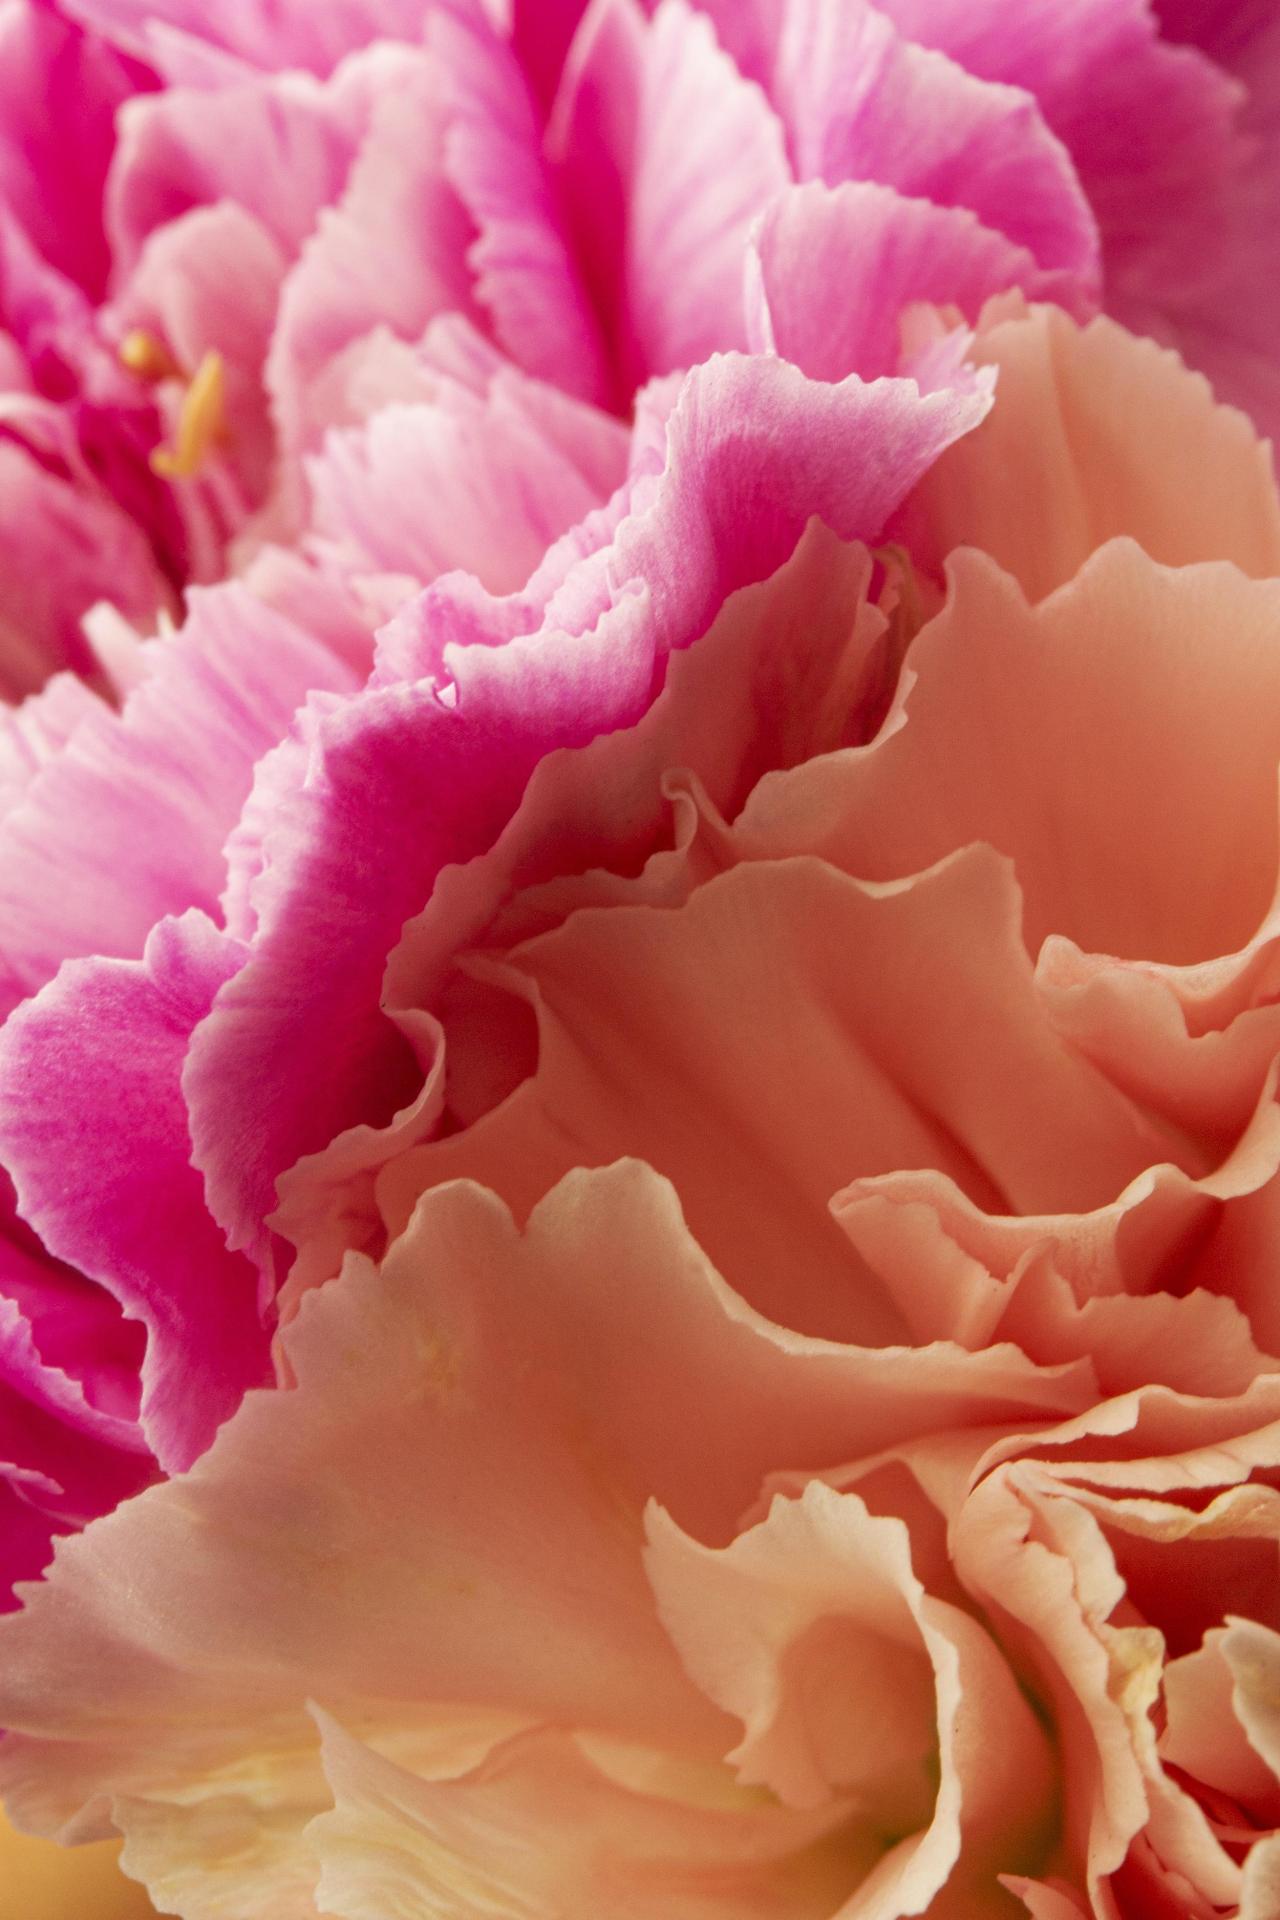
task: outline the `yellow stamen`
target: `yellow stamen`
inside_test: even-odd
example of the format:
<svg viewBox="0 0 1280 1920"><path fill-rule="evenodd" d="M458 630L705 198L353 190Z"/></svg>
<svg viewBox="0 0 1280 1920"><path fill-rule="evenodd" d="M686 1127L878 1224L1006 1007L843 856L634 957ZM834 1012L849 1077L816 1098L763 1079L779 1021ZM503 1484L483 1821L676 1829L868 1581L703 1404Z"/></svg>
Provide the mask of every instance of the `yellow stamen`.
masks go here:
<svg viewBox="0 0 1280 1920"><path fill-rule="evenodd" d="M166 346L154 335L144 329L134 329L125 336L118 349L119 359L126 369L144 381L155 382L180 375L181 370Z"/></svg>
<svg viewBox="0 0 1280 1920"><path fill-rule="evenodd" d="M213 444L223 431L224 363L219 352L212 350L205 353L182 401L173 447L158 446L151 454L150 464L157 474L168 479L186 479L196 474Z"/></svg>

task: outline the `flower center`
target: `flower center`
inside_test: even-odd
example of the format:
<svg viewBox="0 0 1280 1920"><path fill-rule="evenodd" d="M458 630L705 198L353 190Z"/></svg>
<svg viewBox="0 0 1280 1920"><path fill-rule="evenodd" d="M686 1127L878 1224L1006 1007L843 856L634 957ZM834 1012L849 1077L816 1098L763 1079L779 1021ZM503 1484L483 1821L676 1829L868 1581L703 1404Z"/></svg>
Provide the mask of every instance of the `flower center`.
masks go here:
<svg viewBox="0 0 1280 1920"><path fill-rule="evenodd" d="M158 445L150 455L151 469L164 479L187 479L195 476L224 430L224 363L221 354L212 349L205 352L195 372L186 383L172 445ZM118 354L123 365L140 379L150 383L185 378L182 369L163 342L144 329L134 329L122 341Z"/></svg>

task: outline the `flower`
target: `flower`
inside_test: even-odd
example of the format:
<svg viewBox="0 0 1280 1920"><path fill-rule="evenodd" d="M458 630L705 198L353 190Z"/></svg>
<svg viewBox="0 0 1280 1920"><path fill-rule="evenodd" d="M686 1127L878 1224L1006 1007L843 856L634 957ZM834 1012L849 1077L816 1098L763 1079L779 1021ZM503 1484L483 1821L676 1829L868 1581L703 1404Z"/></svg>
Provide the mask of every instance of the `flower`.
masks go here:
<svg viewBox="0 0 1280 1920"><path fill-rule="evenodd" d="M424 1912L937 1913L1271 1912L1276 1874L1273 1564L1277 1341L1269 1266L1277 1188L1274 647L1280 516L1266 448L1169 354L1087 314L1104 304L1181 345L1264 424L1274 403L1271 341L1237 323L1274 181L1267 22L1102 3L1083 12L917 4L487 9L459 0L231 10L214 25L116 0L8 1L7 139L36 162L1 205L11 560L0 852L6 911L1 1067L4 1585L56 1560L3 1630L0 1777L22 1824L72 1840L125 1832L127 1867L173 1912ZM88 102L84 150L66 156L22 107L60 95Z"/></svg>
<svg viewBox="0 0 1280 1920"><path fill-rule="evenodd" d="M836 1914L1270 1912L1280 1818L1274 1743L1277 1337L1268 1271L1280 1167L1274 990L1280 507L1265 446L1169 355L1113 326L1004 305L988 314L956 387L822 385L782 362L717 363L684 381L652 460L514 596L439 580L388 623L366 688L320 699L260 770L236 846L226 931L195 911L163 923L142 961L76 961L4 1028L5 1152L44 1243L92 1270L175 1275L213 1205L268 1275L283 1245L277 1390L251 1391L205 1449L193 1322L151 1373L150 1428L194 1462L70 1540L0 1630L0 1783L19 1822L70 1841L124 1831L126 1869L182 1915L465 1913L499 1901L535 1913ZM904 471L822 459L834 407L852 407L903 455L907 425L953 444ZM771 434L772 512L741 526L759 456L749 426ZM203 1178L180 1179L171 1091L180 1084ZM175 1284L152 1297L151 1354L171 1338L159 1310L207 1311ZM125 1087L133 1105L109 1152L96 1119ZM59 1170L91 1133L99 1153L73 1192ZM856 534L890 514L889 541L872 552Z"/></svg>
<svg viewBox="0 0 1280 1920"><path fill-rule="evenodd" d="M525 371L625 417L646 378L689 367L713 352L770 343L768 317L743 289L744 267L772 252L805 303L817 199L794 192L807 181L842 190L846 321L829 349L844 371L881 372L903 296L950 301L972 315L993 288L1014 285L1085 314L1097 304L1181 347L1269 430L1279 420L1270 319L1246 293L1270 272L1276 168L1271 27L1247 8L1151 11L1146 0L1092 0L1068 15L1050 0L945 0L816 0L598 1L348 0L319 9L242 0L217 15L182 0L151 10L127 0L5 0L0 135L9 162L0 213L0 383L5 388L3 687L20 696L62 664L110 685L80 622L103 599L144 628L179 611L184 588L248 569L264 543L329 537L307 469L327 433L431 386L419 348L441 315L462 315Z"/></svg>
<svg viewBox="0 0 1280 1920"><path fill-rule="evenodd" d="M900 327L922 300L976 318L988 295L1013 287L1085 315L1099 299L1187 347L1265 422L1273 416L1266 336L1241 349L1239 279L1263 257L1273 165L1266 22L1155 19L1135 0L1104 0L1069 22L1053 7L687 5L613 0L489 11L469 0L345 0L341 7L138 8L125 0L6 0L0 130L11 158L0 203L5 398L0 673L19 704L0 714L0 864L6 905L0 1015L48 984L65 962L151 958L164 1004L127 1112L133 1178L114 1165L112 1246L28 1195L33 1235L4 1186L3 1299L16 1410L0 1588L44 1564L49 1537L196 1455L247 1383L262 1379L278 1272L263 1230L279 1177L355 1119L382 1119L415 1079L408 1052L389 1065L375 979L404 915L419 911L435 860L486 842L542 754L637 713L654 658L696 636L726 592L771 570L810 513L869 540L933 454L979 416L953 341ZM304 757L333 758L372 662L388 726L410 680L436 726L436 660L490 616L456 581L411 613L415 593L459 568L508 602L503 637L535 632L547 613L585 631L628 578L597 637L603 651L658 592L653 631L584 705L549 700L488 771L450 799L458 817L434 852L365 849L394 868L356 984L326 931L323 987L342 1022L363 1003L317 1104L286 1058L262 1071L295 1087L271 1106L278 1139L254 1141L249 1187L211 1169L212 1224L190 1169L187 1114L212 1028L186 1061L184 1038L219 996L219 1017L252 1023L258 918ZM733 444L739 415L762 460L788 439L789 499L766 506L741 462L742 549L675 580L661 550ZM104 1037L135 989L136 970L64 976ZM862 402L849 380L914 377L928 404ZM863 473L837 441L882 445ZM161 924L194 908L213 922L172 933ZM1184 257L1193 223L1202 272L1190 283ZM829 84L843 70L860 75L855 97ZM53 1126L64 1153L75 1101ZM237 1057L253 1079L258 1036ZM202 1171L224 1150L198 1141Z"/></svg>

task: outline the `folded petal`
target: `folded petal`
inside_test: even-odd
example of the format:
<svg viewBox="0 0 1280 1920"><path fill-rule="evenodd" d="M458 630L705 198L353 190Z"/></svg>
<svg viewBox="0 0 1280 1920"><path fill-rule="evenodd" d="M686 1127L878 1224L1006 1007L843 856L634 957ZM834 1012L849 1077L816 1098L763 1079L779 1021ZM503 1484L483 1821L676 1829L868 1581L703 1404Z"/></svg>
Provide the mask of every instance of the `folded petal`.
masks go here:
<svg viewBox="0 0 1280 1920"><path fill-rule="evenodd" d="M724 357L688 376L669 426L665 470L638 476L630 511L613 530L602 518L601 544L544 607L527 597L514 607L468 590L430 592L401 619L402 662L424 678L375 687L315 720L306 785L280 810L260 899L261 928L249 966L222 994L189 1059L187 1087L197 1151L215 1210L237 1246L261 1245L278 1175L356 1120L384 1121L412 1095L413 1064L377 1007L383 968L406 920L422 908L442 867L492 845L533 768L546 753L636 721L654 697L664 656L705 633L727 594L781 565L815 511L850 538L876 530L938 447L983 414L987 394L964 387L923 396L911 381L817 385L781 361ZM331 1064L324 1112L293 1070L297 1046L310 1052L319 1034ZM468 627L508 644L447 645L450 605L462 607ZM760 497L761 460L772 462L769 497ZM850 444L866 446L866 458L850 462Z"/></svg>
<svg viewBox="0 0 1280 1920"><path fill-rule="evenodd" d="M214 912L225 875L221 849L249 787L254 762L284 733L294 709L312 687L350 684L350 670L331 652L235 585L192 596L190 619L179 634L153 643L156 663L118 713L102 705L82 721L62 753L44 765L0 826L4 873L3 991L10 1006L44 983L67 957L97 953L136 957L156 920L193 905Z"/></svg>
<svg viewBox="0 0 1280 1920"><path fill-rule="evenodd" d="M1244 415L1214 403L1212 388L1171 354L1101 318L1082 330L1059 311L1042 309L983 328L972 350L977 361L997 368L1001 400L976 436L946 452L918 487L897 531L919 563L935 567L957 545L977 546L1017 576L1033 601L1071 579L1096 548L1118 535L1130 535L1156 560L1175 567L1205 560L1228 560L1260 579L1280 572L1280 508L1268 449ZM1140 411L1145 432L1134 437L1135 407Z"/></svg>
<svg viewBox="0 0 1280 1920"><path fill-rule="evenodd" d="M228 1253L205 1209L199 1178L193 1171L179 1084L185 1039L237 959L234 947L198 914L154 930L141 962L92 960L70 963L44 992L12 1016L0 1033L5 1079L23 1093L0 1117L0 1151L13 1176L21 1211L47 1249L108 1289L147 1330L141 1423L163 1464L181 1468L200 1453L247 1386L261 1381L267 1369L266 1338L258 1316L256 1277L247 1262ZM69 1189L64 1169L93 1139L92 1167ZM122 1058L130 1063L126 1084L116 1069Z"/></svg>

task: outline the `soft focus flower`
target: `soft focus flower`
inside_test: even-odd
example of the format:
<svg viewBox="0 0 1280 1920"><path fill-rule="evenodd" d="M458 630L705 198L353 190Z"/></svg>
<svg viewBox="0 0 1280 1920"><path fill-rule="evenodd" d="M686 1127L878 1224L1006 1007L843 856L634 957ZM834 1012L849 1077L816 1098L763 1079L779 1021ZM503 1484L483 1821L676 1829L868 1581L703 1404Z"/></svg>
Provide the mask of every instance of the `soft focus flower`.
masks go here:
<svg viewBox="0 0 1280 1920"><path fill-rule="evenodd" d="M1104 322L993 310L953 388L820 383L780 361L719 362L683 382L664 431L641 417L629 483L513 596L440 580L387 624L367 688L320 698L261 768L232 846L225 929L196 909L161 924L141 961L77 960L9 1019L5 1145L26 1213L50 1249L136 1296L149 1325L146 1420L182 1472L71 1539L0 1633L0 1778L16 1819L68 1841L124 1831L126 1865L163 1909L190 1916L559 1914L1101 1916L1272 1915L1280 1844L1276 1580L1280 1341L1270 1280L1280 1168L1274 992L1280 508L1265 447L1170 356ZM233 1274L280 1276L279 1391L251 1393L205 1452ZM910 450L981 411L983 366L999 373L996 407L930 467ZM243 1250L215 1270L211 1208ZM854 535L892 513L891 540L872 553ZM752 486L768 445L768 512Z"/></svg>
<svg viewBox="0 0 1280 1920"><path fill-rule="evenodd" d="M1275 34L1257 9L919 0L481 6L480 0L354 0L318 8L5 0L0 12L3 567L0 744L2 1589L56 1561L0 1635L0 1780L22 1825L72 1841L126 1834L125 1863L165 1910L197 1917L719 1915L1275 1916L1280 1884L1277 1688L1277 935L1280 515L1267 448L1168 352L1089 315L1099 304L1180 348L1264 427L1280 418L1274 319L1252 291L1274 258Z"/></svg>
<svg viewBox="0 0 1280 1920"><path fill-rule="evenodd" d="M0 1872L6 1903L15 1915L75 1916L75 1920L143 1920L155 1911L142 1888L125 1877L118 1869L119 1842L105 1842L79 1849L58 1848L53 1842L20 1836L0 1818Z"/></svg>

